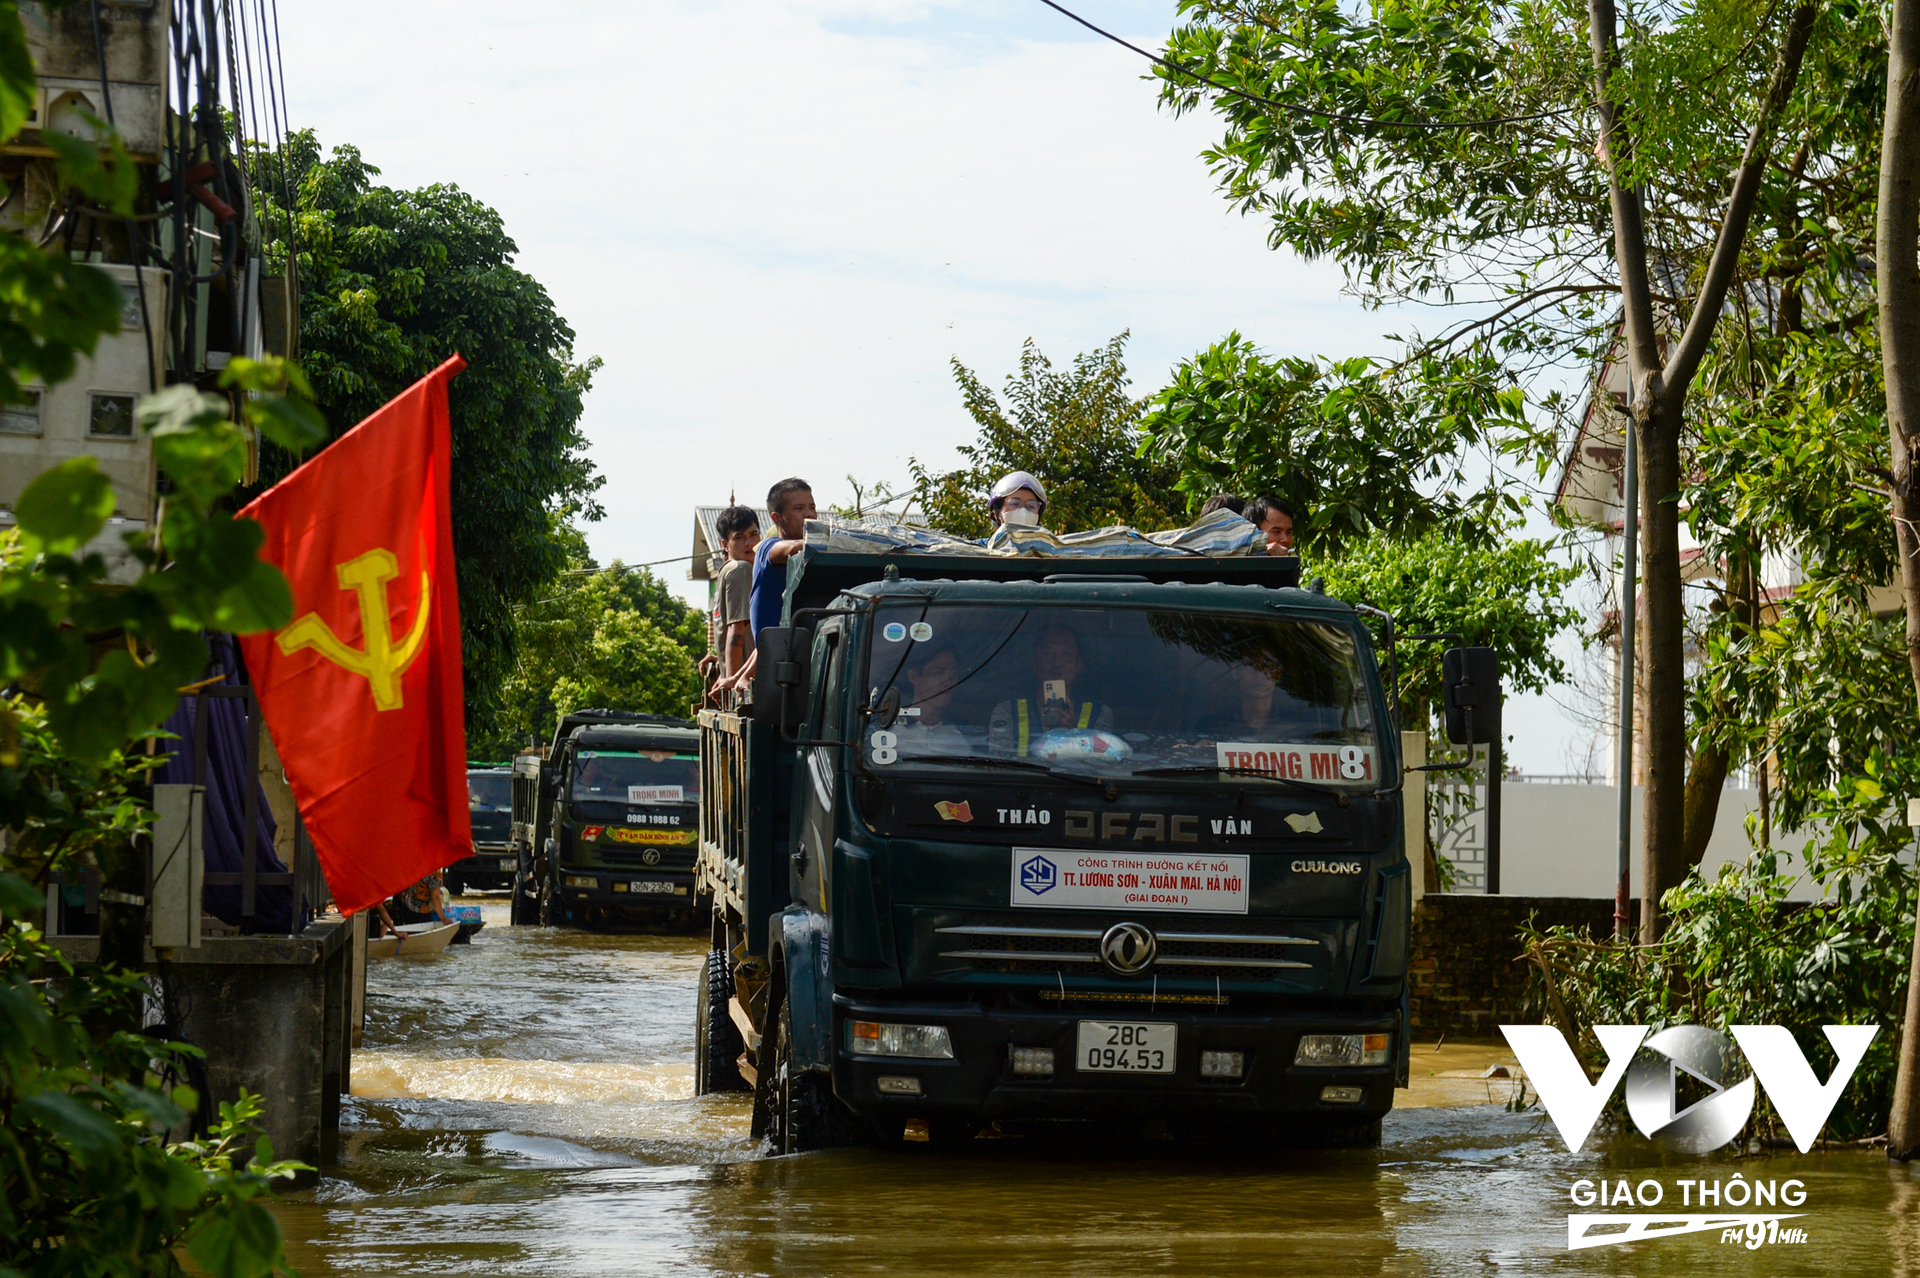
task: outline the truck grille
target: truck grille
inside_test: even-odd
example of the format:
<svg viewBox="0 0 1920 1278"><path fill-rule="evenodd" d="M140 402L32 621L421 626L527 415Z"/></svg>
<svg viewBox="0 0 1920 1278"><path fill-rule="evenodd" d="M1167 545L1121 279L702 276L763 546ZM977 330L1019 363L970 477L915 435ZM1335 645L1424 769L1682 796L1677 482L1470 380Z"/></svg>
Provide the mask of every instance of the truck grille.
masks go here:
<svg viewBox="0 0 1920 1278"><path fill-rule="evenodd" d="M1050 972L1076 968L1104 969L1099 953L1102 929L995 926L954 926L934 929L937 935L956 938L959 947L942 951L941 958L967 960L976 970L1005 973ZM1293 947L1319 948L1320 943L1309 938L1218 932L1163 931L1156 934L1157 950L1151 971L1237 980L1268 980L1285 970L1311 970L1312 964L1287 956Z"/></svg>
<svg viewBox="0 0 1920 1278"><path fill-rule="evenodd" d="M688 870L693 867L697 849L692 846L654 849L616 848L600 845L593 850L597 859L605 868L628 871L669 870ZM658 851L658 860L650 865L644 859L646 851Z"/></svg>

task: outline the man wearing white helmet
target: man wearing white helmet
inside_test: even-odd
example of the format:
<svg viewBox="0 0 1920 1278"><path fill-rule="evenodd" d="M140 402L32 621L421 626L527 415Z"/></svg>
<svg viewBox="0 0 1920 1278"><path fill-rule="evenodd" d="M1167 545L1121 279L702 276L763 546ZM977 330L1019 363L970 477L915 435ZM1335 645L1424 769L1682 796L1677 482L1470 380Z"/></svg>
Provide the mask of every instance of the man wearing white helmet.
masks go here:
<svg viewBox="0 0 1920 1278"><path fill-rule="evenodd" d="M1039 480L1026 471L1014 471L1004 476L992 486L989 497L989 509L995 525L1038 526L1044 514L1047 502L1044 490Z"/></svg>

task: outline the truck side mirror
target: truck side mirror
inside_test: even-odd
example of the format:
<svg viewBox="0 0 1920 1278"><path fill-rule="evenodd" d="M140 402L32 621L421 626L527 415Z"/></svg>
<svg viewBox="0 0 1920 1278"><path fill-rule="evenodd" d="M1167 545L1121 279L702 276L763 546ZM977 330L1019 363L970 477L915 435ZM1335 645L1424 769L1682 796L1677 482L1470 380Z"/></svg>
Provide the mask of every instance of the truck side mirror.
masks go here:
<svg viewBox="0 0 1920 1278"><path fill-rule="evenodd" d="M1446 730L1449 741L1457 745L1491 744L1500 740L1502 709L1501 669L1497 652L1491 647L1447 649L1442 658Z"/></svg>
<svg viewBox="0 0 1920 1278"><path fill-rule="evenodd" d="M756 646L758 656L755 671L753 697L753 715L756 721L774 724L778 730L791 734L806 717L811 632L801 627L767 627L760 632Z"/></svg>

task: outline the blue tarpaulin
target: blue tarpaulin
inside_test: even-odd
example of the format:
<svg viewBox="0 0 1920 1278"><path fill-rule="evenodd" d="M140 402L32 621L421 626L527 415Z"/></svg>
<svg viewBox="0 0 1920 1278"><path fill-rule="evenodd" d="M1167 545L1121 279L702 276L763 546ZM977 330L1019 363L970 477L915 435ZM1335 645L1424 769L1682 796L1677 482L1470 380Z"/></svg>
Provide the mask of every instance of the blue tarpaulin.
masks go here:
<svg viewBox="0 0 1920 1278"><path fill-rule="evenodd" d="M246 794L250 785L256 798L255 865L258 874L285 874L288 868L275 852L276 823L253 771L247 740L248 698L187 695L162 727L178 739L161 743L173 755L153 776L156 783L199 784L205 786L204 833L206 873L241 872L244 863ZM242 887L221 885L204 888L204 911L248 932L289 934L298 930L292 917L292 889L285 886L256 886L254 918L242 919ZM238 687L244 683L232 637L225 634L206 635L212 655L207 674L221 676L213 687ZM207 756L204 776L194 776L195 714L207 716Z"/></svg>

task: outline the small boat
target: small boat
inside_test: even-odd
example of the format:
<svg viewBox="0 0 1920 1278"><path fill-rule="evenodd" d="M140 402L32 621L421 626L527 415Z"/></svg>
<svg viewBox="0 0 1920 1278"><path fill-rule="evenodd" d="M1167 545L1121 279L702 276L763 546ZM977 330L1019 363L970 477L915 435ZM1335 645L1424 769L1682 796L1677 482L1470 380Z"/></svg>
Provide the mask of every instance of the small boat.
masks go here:
<svg viewBox="0 0 1920 1278"><path fill-rule="evenodd" d="M460 924L422 923L399 926L396 935L368 939L367 944L368 959L434 954L442 952L449 946L460 929Z"/></svg>

